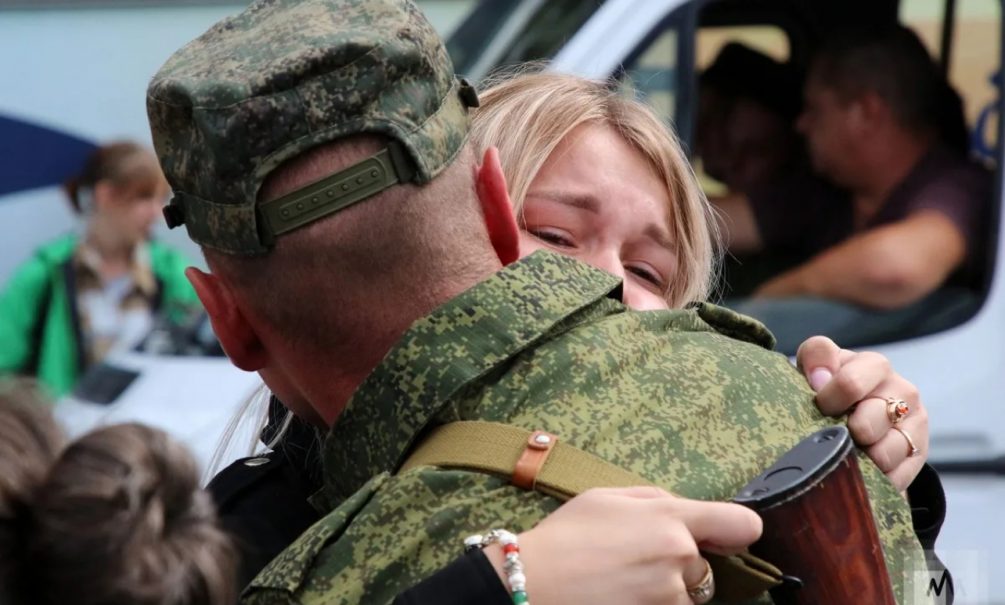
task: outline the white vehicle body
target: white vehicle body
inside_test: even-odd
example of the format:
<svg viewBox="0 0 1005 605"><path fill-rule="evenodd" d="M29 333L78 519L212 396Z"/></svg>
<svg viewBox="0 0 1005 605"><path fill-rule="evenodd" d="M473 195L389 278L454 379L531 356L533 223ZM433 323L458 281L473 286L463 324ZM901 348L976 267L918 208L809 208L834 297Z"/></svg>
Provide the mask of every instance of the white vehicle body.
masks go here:
<svg viewBox="0 0 1005 605"><path fill-rule="evenodd" d="M202 469L210 470L221 436L244 405L255 393L262 382L257 374L236 370L225 357L156 356L139 353L120 354L110 361L115 367L136 372L138 376L114 402L108 405L97 404L72 394L62 399L56 408L57 418L71 436L77 436L96 426L125 422L145 423L163 429L190 447ZM239 425L232 437L229 453L221 454L227 460L243 456L254 441L251 422Z"/></svg>

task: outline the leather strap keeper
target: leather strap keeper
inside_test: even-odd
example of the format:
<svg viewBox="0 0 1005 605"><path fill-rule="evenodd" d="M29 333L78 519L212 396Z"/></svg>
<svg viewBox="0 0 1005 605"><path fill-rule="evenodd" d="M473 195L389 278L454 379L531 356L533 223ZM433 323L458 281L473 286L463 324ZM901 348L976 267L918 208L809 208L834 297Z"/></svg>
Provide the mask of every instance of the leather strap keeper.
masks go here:
<svg viewBox="0 0 1005 605"><path fill-rule="evenodd" d="M533 432L526 442L526 447L515 465L511 479L513 485L526 490L534 490L537 483L537 478L547 459L558 440L556 436L550 433L538 430Z"/></svg>

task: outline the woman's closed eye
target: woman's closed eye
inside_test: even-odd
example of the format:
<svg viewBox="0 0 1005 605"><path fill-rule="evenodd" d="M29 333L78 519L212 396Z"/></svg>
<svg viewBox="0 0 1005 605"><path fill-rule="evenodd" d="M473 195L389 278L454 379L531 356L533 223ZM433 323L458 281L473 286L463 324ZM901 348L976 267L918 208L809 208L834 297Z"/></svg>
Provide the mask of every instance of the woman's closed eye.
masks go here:
<svg viewBox="0 0 1005 605"><path fill-rule="evenodd" d="M571 248L575 247L575 243L572 238L571 234L563 230L555 228L539 227L529 227L525 230L536 238L550 245L563 248Z"/></svg>
<svg viewBox="0 0 1005 605"><path fill-rule="evenodd" d="M648 282L657 289L661 291L666 287L664 279L656 271L645 265L625 265L625 270Z"/></svg>

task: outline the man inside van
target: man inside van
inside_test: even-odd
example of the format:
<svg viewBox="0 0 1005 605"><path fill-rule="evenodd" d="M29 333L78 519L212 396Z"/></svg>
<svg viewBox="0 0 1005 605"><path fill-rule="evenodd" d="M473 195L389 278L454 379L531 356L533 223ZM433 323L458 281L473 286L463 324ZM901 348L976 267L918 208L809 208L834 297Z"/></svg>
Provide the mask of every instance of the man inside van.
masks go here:
<svg viewBox="0 0 1005 605"><path fill-rule="evenodd" d="M780 250L808 253L807 261L766 281L754 293L754 298L735 307L762 320L777 334L781 350L798 343L799 333L821 330L848 346L897 336L900 330L937 329L976 304L983 249L982 219L990 197L990 180L984 170L966 160L965 127L958 95L948 87L920 40L911 30L899 27L843 34L824 46L812 64L805 88L805 106L796 126L806 138L814 171L824 179L792 179L784 185L719 200L733 252Z"/></svg>

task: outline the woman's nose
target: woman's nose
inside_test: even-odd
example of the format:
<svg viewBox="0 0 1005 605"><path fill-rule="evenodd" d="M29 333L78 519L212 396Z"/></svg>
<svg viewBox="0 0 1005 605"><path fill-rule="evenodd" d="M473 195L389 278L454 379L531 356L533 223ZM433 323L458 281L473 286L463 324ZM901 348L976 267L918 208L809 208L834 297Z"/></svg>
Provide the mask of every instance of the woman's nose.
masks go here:
<svg viewBox="0 0 1005 605"><path fill-rule="evenodd" d="M599 250L593 250L584 256L580 257L582 261L595 267L601 269L618 277L624 279L625 277L625 271L619 255L615 251Z"/></svg>

